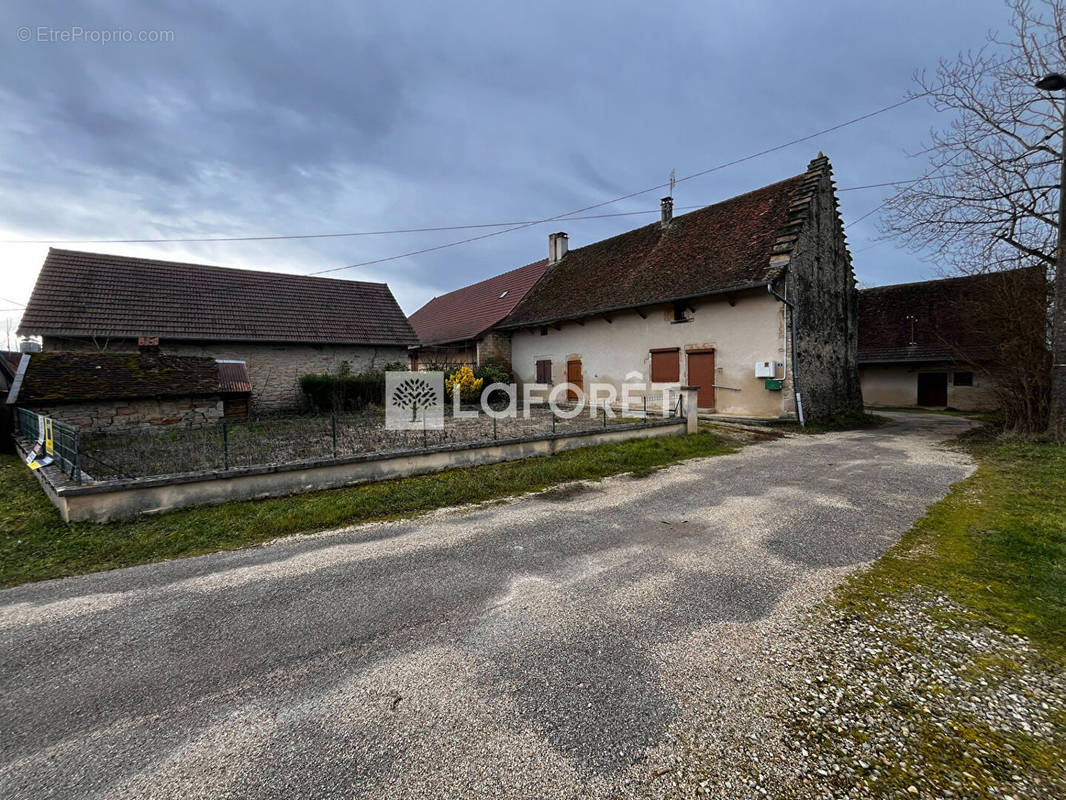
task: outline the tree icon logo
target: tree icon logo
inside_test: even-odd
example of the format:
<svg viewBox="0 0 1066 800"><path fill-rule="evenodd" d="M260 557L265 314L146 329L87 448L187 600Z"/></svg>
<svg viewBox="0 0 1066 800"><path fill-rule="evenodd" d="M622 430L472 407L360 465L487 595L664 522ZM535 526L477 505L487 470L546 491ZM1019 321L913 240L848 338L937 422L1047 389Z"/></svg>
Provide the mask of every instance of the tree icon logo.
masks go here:
<svg viewBox="0 0 1066 800"><path fill-rule="evenodd" d="M396 387L392 393L391 401L394 406L411 410L411 422L417 422L419 410L429 408L437 405L438 399L433 387L425 380L421 378L405 379Z"/></svg>
<svg viewBox="0 0 1066 800"><path fill-rule="evenodd" d="M443 372L398 372L388 371L386 375L386 427L390 429L443 429L443 396L444 376Z"/></svg>

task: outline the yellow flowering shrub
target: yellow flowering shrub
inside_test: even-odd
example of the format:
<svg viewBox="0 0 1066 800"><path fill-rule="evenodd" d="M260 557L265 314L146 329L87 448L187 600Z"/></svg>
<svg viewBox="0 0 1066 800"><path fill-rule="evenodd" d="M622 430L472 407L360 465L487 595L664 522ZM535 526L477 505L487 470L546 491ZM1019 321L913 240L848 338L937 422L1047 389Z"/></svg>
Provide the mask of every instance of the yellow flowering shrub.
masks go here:
<svg viewBox="0 0 1066 800"><path fill-rule="evenodd" d="M445 387L448 394L454 396L455 391L459 392L461 400L465 402L476 402L480 397L483 382L483 378L475 378L473 371L469 366L463 366L445 378Z"/></svg>

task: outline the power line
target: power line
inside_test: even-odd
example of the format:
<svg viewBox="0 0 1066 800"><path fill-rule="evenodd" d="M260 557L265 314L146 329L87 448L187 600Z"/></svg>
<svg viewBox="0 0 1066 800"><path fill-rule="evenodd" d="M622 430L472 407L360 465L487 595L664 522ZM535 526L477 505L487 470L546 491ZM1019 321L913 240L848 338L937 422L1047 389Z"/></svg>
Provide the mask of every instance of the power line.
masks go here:
<svg viewBox="0 0 1066 800"><path fill-rule="evenodd" d="M114 239L77 239L55 240L51 239L29 240L0 240L0 244L116 244L151 243L211 243L339 238L463 230L516 226L527 226L542 224L543 220L525 220L488 223L354 232L234 237ZM565 220L587 220L660 213L660 209L646 209L646 210L589 215L566 215ZM909 184L922 179L888 182L850 187L838 188L837 193ZM677 210L691 210L705 207L708 203L674 207Z"/></svg>
<svg viewBox="0 0 1066 800"><path fill-rule="evenodd" d="M348 265L310 274L320 274L379 263L455 246L549 222L567 219L587 219L655 212L626 212L615 215L575 216L583 213L667 187L671 183L663 183L568 212L536 220L451 226L442 226L374 231L315 234L277 235L238 237L150 238L128 239L0 240L4 244L64 244L69 243L116 244L149 243L202 243L244 241L264 241L354 237L361 236L466 230L498 227L506 229L391 257ZM676 179L673 183L680 183L758 158L849 126L902 106L928 94L916 94L876 110L778 145Z"/></svg>

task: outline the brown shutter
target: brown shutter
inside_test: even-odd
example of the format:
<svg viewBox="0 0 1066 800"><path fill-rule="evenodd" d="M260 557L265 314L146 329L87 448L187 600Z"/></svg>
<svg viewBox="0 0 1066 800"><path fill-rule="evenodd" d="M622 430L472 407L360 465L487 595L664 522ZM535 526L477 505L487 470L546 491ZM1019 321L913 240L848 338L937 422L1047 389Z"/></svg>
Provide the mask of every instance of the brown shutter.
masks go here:
<svg viewBox="0 0 1066 800"><path fill-rule="evenodd" d="M678 382L680 377L679 348L662 348L651 350L651 382Z"/></svg>
<svg viewBox="0 0 1066 800"><path fill-rule="evenodd" d="M536 363L536 383L546 384L551 383L551 360L538 360Z"/></svg>

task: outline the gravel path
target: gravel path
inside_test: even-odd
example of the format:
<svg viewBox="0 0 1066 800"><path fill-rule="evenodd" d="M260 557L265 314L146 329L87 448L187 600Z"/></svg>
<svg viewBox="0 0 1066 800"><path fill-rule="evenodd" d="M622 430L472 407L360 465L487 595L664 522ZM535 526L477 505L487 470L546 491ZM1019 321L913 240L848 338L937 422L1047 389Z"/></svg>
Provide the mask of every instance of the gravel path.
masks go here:
<svg viewBox="0 0 1066 800"><path fill-rule="evenodd" d="M881 429L764 442L729 456L692 461L643 478L623 477L501 504L438 513L418 520L366 526L244 550L20 587L0 593L0 796L7 798L80 797L240 798L355 797L610 797L688 791L690 778L718 791L747 778L782 734L769 708L790 701L780 682L796 655L780 650L808 607L849 571L881 554L933 502L973 469L962 454L936 445L970 424L957 418L900 414Z"/></svg>

